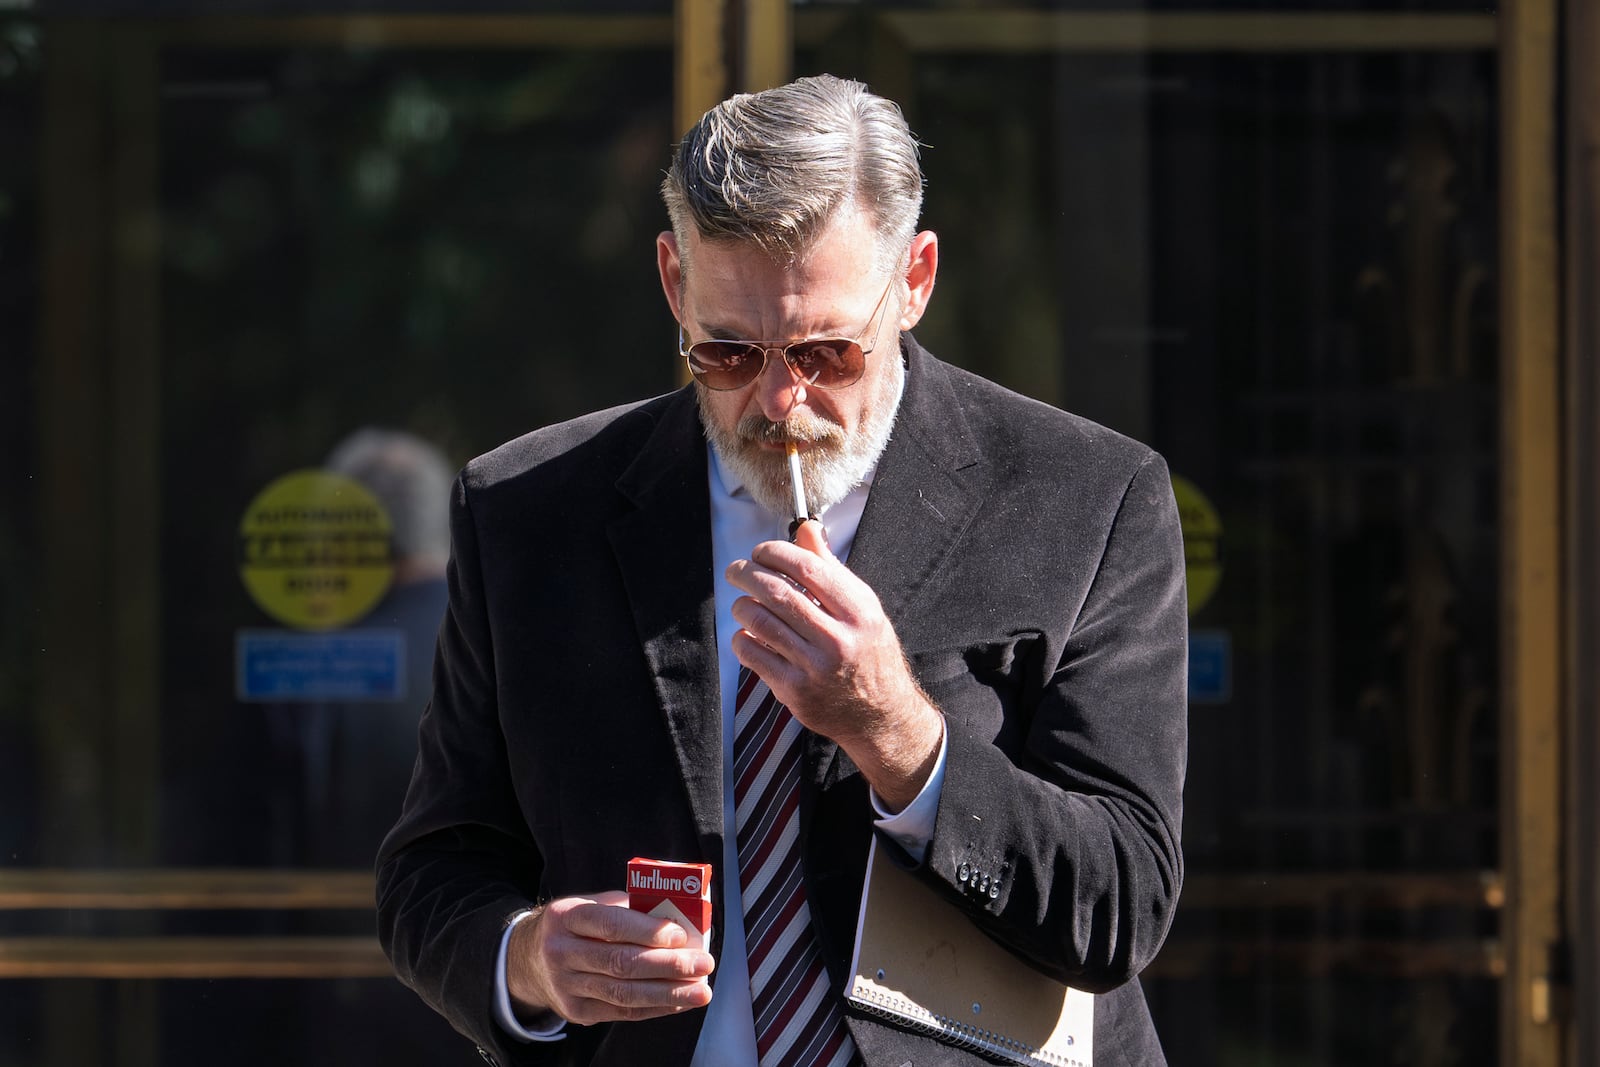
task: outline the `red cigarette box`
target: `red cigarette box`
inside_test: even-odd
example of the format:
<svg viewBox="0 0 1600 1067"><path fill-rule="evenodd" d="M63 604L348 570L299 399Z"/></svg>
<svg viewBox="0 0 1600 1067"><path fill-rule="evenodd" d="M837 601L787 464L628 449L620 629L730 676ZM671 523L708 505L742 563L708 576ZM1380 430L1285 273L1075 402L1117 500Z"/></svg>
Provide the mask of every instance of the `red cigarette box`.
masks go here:
<svg viewBox="0 0 1600 1067"><path fill-rule="evenodd" d="M709 950L712 912L710 890L712 864L686 863L636 857L629 861L627 871L627 887L630 908L678 922L689 934L691 947Z"/></svg>

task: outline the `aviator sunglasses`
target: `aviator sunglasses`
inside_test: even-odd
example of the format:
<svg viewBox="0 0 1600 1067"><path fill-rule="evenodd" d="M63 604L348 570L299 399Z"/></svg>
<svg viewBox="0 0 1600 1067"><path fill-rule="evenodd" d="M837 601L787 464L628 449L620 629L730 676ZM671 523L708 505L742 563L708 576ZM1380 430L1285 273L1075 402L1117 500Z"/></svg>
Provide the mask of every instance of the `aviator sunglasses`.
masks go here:
<svg viewBox="0 0 1600 1067"><path fill-rule="evenodd" d="M860 339L873 332L894 281L892 276L870 316L867 324L855 340L840 338L814 338L781 345L755 341L709 339L684 347L681 324L679 341L680 351L696 381L715 391L730 391L742 388L756 380L763 371L770 353L779 352L787 364L807 385L827 390L845 388L857 382L863 375L867 356L875 346L862 347Z"/></svg>

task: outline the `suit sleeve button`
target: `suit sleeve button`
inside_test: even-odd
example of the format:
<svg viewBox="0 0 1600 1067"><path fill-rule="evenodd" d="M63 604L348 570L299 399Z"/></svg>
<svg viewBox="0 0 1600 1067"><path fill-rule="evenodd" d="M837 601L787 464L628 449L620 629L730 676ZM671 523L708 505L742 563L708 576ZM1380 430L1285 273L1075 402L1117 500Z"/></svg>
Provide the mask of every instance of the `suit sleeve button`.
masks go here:
<svg viewBox="0 0 1600 1067"><path fill-rule="evenodd" d="M960 866L957 872L957 880L965 885L972 877L972 869L968 863L963 862Z"/></svg>

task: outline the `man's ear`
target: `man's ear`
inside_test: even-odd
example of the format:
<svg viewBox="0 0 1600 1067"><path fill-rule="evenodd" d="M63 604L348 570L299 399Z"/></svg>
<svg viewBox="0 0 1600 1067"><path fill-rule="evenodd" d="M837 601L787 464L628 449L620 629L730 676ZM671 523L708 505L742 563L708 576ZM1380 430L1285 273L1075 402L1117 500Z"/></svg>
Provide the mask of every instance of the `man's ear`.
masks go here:
<svg viewBox="0 0 1600 1067"><path fill-rule="evenodd" d="M677 242L674 234L671 230L661 232L656 239L658 268L664 293L674 318L681 324L683 320L682 311L682 263L679 255Z"/></svg>
<svg viewBox="0 0 1600 1067"><path fill-rule="evenodd" d="M937 235L931 231L921 231L914 237L910 247L909 263L906 274L909 296L899 324L901 330L909 330L919 322L925 312L933 291L938 265Z"/></svg>

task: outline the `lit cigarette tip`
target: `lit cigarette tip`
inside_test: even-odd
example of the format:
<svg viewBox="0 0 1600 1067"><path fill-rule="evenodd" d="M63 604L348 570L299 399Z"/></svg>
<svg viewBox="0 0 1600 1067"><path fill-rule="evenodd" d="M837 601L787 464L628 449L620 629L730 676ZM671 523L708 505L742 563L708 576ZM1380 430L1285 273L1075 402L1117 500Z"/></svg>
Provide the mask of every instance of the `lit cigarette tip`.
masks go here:
<svg viewBox="0 0 1600 1067"><path fill-rule="evenodd" d="M787 444L787 454L792 488L794 496L795 517L801 523L809 517L802 478L799 453L796 442L790 440Z"/></svg>

